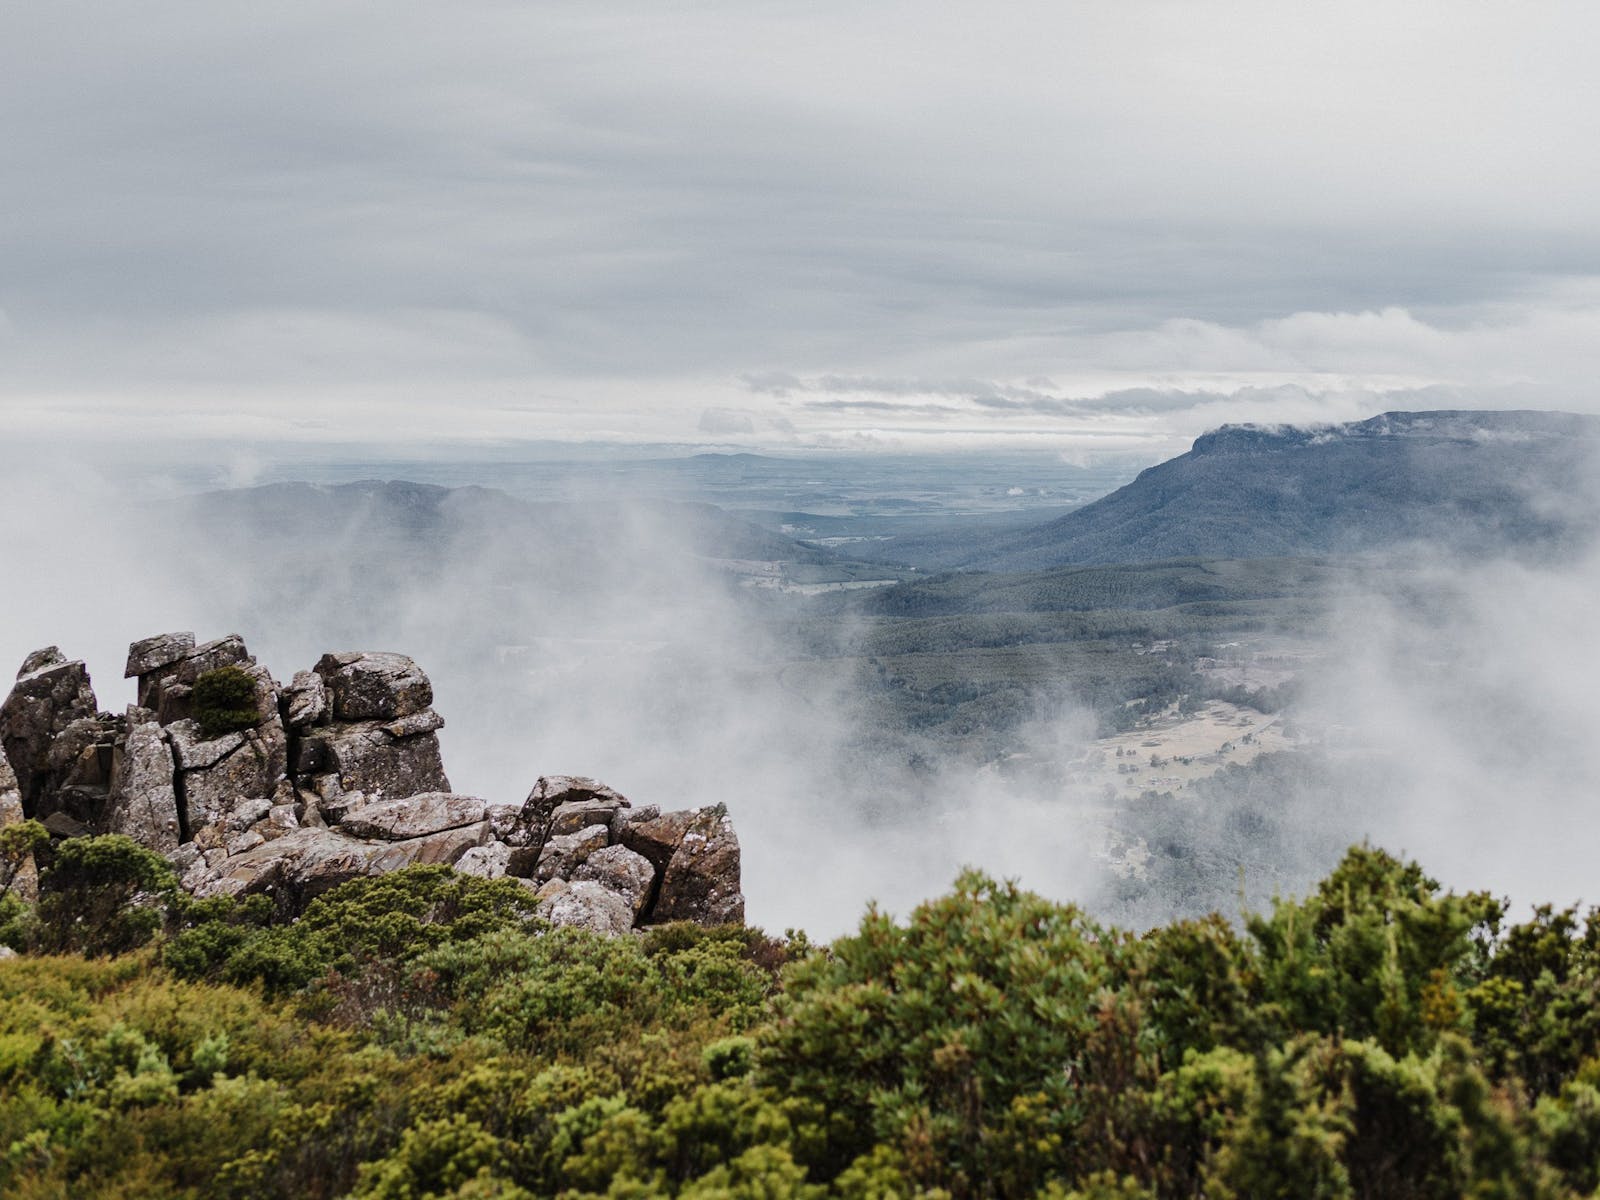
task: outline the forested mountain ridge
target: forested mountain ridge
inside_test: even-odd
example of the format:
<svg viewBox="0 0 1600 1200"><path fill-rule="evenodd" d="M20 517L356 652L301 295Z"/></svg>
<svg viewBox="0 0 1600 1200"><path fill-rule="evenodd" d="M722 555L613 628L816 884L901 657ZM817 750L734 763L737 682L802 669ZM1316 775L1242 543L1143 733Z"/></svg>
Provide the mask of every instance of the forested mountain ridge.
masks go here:
<svg viewBox="0 0 1600 1200"><path fill-rule="evenodd" d="M1600 418L1555 412L1390 412L1365 421L1325 428L1226 426L1198 438L1189 452L1147 469L1124 488L1041 526L994 539L959 562L966 570L1027 571L1080 563L1122 563L1184 557L1243 558L1360 552L1420 541L1463 552L1559 546L1594 531L1599 511L1592 479L1600 454Z"/></svg>

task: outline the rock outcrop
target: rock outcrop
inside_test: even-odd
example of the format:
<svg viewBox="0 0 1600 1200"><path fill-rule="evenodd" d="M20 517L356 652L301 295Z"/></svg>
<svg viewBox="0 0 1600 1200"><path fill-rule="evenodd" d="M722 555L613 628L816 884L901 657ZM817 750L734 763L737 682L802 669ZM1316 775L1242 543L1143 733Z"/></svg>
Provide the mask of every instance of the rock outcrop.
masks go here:
<svg viewBox="0 0 1600 1200"><path fill-rule="evenodd" d="M0 715L0 825L37 817L56 838L108 832L123 833L169 856L185 887L201 897L267 893L290 913L337 884L418 864L440 864L483 878L512 878L537 894L544 919L613 934L664 921L743 922L739 844L721 806L664 813L654 806L634 808L627 798L591 778L542 775L522 802L502 803L453 792L443 769L431 681L413 659L394 653L331 652L281 686L234 635L198 645L192 632L159 634L131 645L124 675L135 682L136 701L121 716L99 711L86 666L51 647L29 654ZM194 696L202 677L226 667L244 673L255 692L225 730L203 727ZM26 892L34 877L29 873L13 886Z"/></svg>

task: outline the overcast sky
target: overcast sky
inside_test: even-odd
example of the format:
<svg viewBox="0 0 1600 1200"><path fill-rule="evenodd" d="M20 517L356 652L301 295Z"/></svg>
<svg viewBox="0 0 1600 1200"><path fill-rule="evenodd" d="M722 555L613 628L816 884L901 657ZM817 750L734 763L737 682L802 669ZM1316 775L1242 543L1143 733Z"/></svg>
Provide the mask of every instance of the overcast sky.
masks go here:
<svg viewBox="0 0 1600 1200"><path fill-rule="evenodd" d="M0 433L10 444L92 437L423 442L579 438L918 448L964 445L1059 446L1074 452L1160 448L1224 420L1336 420L1396 407L1531 406L1600 411L1600 8L1590 3L1002 3L397 3L34 3L0 17Z"/></svg>

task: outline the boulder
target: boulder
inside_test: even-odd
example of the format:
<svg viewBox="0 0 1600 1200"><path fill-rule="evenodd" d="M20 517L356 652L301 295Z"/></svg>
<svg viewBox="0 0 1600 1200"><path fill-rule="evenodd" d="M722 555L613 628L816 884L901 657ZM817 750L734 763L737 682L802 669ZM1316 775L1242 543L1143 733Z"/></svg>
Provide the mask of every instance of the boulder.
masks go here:
<svg viewBox="0 0 1600 1200"><path fill-rule="evenodd" d="M46 756L46 780L38 806L38 812L61 811L97 830L104 826L111 782L121 758L125 722L108 715L74 719L54 737Z"/></svg>
<svg viewBox="0 0 1600 1200"><path fill-rule="evenodd" d="M54 739L75 721L96 719L98 708L87 669L82 661L65 661L56 647L30 654L23 665L34 670L21 672L7 699L0 706L0 753L4 754L16 776L25 813L43 815L51 809L50 753Z"/></svg>
<svg viewBox="0 0 1600 1200"><path fill-rule="evenodd" d="M314 763L314 771L297 772L297 779L312 774L329 773L336 777L339 790L366 792L370 797L397 798L428 792L449 792L451 787L444 771L437 738L432 732L397 738L385 730L379 721L334 724L317 728L302 738L296 761L297 769Z"/></svg>
<svg viewBox="0 0 1600 1200"><path fill-rule="evenodd" d="M538 858L532 877L541 882L557 877L570 879L577 868L594 852L607 846L609 838L608 826L598 824L571 834L551 837L547 839ZM513 854L513 873L520 873L515 870L519 857Z"/></svg>
<svg viewBox="0 0 1600 1200"><path fill-rule="evenodd" d="M434 865L453 866L468 850L485 845L489 839L488 823L480 823L401 841L377 844L369 855L369 874L381 874L414 865Z"/></svg>
<svg viewBox="0 0 1600 1200"><path fill-rule="evenodd" d="M656 923L685 920L707 925L744 922L739 841L724 807L719 805L695 811L663 873L658 896L648 919Z"/></svg>
<svg viewBox="0 0 1600 1200"><path fill-rule="evenodd" d="M333 719L343 721L392 720L420 713L432 706L433 695L430 680L411 658L400 654L372 652L326 653L313 668L325 683L331 702Z"/></svg>
<svg viewBox="0 0 1600 1200"><path fill-rule="evenodd" d="M695 811L681 811L644 815L646 810L640 810L636 818L631 814L624 814L618 833L620 843L645 857L659 871L664 869L698 815Z"/></svg>
<svg viewBox="0 0 1600 1200"><path fill-rule="evenodd" d="M648 905L657 873L651 863L641 855L620 845L613 845L594 850L573 872L570 879L574 882L589 881L598 882L628 901L632 919L637 919Z"/></svg>
<svg viewBox="0 0 1600 1200"><path fill-rule="evenodd" d="M454 869L459 873L486 879L493 879L505 876L512 848L495 840L482 845L468 848L455 863Z"/></svg>
<svg viewBox="0 0 1600 1200"><path fill-rule="evenodd" d="M200 864L205 868L199 880L195 880L193 867L183 880L201 898L244 895L283 889L295 907L337 884L366 875L371 845L326 829L302 829L238 855L224 856L214 864L208 856Z"/></svg>
<svg viewBox="0 0 1600 1200"><path fill-rule="evenodd" d="M290 684L282 692L283 709L287 727L297 732L302 732L326 721L330 717L327 692L321 676L312 671L300 671L295 673Z"/></svg>
<svg viewBox="0 0 1600 1200"><path fill-rule="evenodd" d="M124 678L135 678L151 674L160 668L170 666L193 654L196 646L195 635L190 631L157 635L132 643L129 649Z"/></svg>
<svg viewBox="0 0 1600 1200"><path fill-rule="evenodd" d="M355 837L394 840L418 837L482 822L485 818L486 801L475 797L445 792L428 792L405 797L369 803L346 811L338 821L340 831Z"/></svg>
<svg viewBox="0 0 1600 1200"><path fill-rule="evenodd" d="M90 826L62 811L56 811L41 819L41 823L53 838L66 838L88 836L94 832Z"/></svg>
<svg viewBox="0 0 1600 1200"><path fill-rule="evenodd" d="M161 727L152 720L131 724L111 784L104 825L107 832L124 834L159 852L169 853L178 849L183 833L175 787L176 766L173 754Z"/></svg>
<svg viewBox="0 0 1600 1200"><path fill-rule="evenodd" d="M517 814L508 815L497 823L496 836L511 846L531 848L534 860L550 833L550 824L555 810L565 804L589 801L614 801L618 809L629 808L629 800L602 784L590 778L558 775L539 777Z"/></svg>
<svg viewBox="0 0 1600 1200"><path fill-rule="evenodd" d="M32 652L26 656L14 679L18 680L51 666L64 664L69 662L58 646L52 645Z"/></svg>
<svg viewBox="0 0 1600 1200"><path fill-rule="evenodd" d="M208 824L238 829L264 816L279 793L279 785L285 781L288 763L287 736L275 716L268 724L210 739L201 738L198 724L189 718L173 724L167 730L180 771L176 781L189 829L196 833Z"/></svg>
<svg viewBox="0 0 1600 1200"><path fill-rule="evenodd" d="M557 806L551 813L549 831L550 836L566 835L596 824L606 825L609 829L615 816L627 802L619 798L613 799L599 798L566 802Z"/></svg>
<svg viewBox="0 0 1600 1200"><path fill-rule="evenodd" d="M541 899L536 909L537 915L555 926L570 926L610 936L620 936L628 933L634 923L627 899L597 882L584 881L574 883Z"/></svg>

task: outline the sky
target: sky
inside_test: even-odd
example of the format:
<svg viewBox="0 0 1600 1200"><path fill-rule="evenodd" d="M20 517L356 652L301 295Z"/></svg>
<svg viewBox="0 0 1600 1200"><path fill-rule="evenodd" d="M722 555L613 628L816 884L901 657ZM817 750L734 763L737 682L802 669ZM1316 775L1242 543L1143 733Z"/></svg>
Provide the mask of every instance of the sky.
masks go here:
<svg viewBox="0 0 1600 1200"><path fill-rule="evenodd" d="M59 0L7 8L0 54L0 440L14 455L98 440L161 448L203 442L470 448L544 439L903 451L995 447L1160 457L1222 422L1347 420L1398 407L1538 407L1600 412L1600 102L1600 7L1574 3L972 3L348 2L88 4Z"/></svg>

